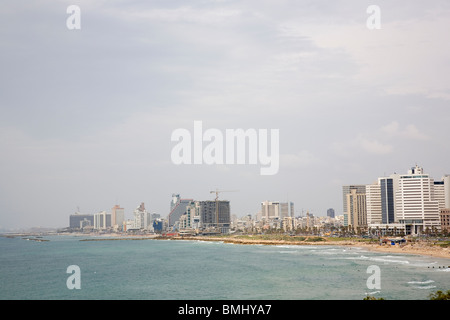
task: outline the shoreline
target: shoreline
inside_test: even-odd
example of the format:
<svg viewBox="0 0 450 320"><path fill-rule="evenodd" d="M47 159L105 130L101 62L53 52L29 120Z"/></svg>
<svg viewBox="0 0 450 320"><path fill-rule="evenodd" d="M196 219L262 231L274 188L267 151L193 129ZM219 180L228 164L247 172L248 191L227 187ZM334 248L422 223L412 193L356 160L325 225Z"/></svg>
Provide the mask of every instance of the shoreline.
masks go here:
<svg viewBox="0 0 450 320"><path fill-rule="evenodd" d="M390 253L395 253L419 255L450 259L450 248L443 248L435 245L431 246L419 243L410 244L410 243L400 246L397 244L394 246L388 244L382 245L371 243L367 243L356 241L350 241L346 240L340 241L335 241L327 239L324 241L299 241L274 240L254 239L245 239L229 237L173 237L172 240L186 240L209 241L214 241L245 245L309 245L313 246L318 245L327 246L340 246L357 247L366 249L372 251Z"/></svg>
<svg viewBox="0 0 450 320"><path fill-rule="evenodd" d="M402 246L394 245L396 246L384 245L381 246L377 244L361 244L356 246L372 251L391 253L409 254L427 256L439 258L450 259L450 252L448 248L444 248L437 246L429 246L417 244L407 244Z"/></svg>

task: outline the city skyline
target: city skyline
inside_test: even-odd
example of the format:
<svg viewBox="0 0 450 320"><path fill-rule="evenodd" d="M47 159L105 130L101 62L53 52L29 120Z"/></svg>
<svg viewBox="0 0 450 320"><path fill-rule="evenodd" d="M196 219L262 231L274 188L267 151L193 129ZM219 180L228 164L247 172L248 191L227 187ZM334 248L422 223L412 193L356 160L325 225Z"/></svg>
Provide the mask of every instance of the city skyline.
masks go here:
<svg viewBox="0 0 450 320"><path fill-rule="evenodd" d="M434 231L444 231L449 228L445 216L450 208L450 174L438 179L432 177L417 165L402 173L394 173L386 177L378 177L376 183L361 185L342 185L343 214L336 216L334 208L328 208L326 219L318 223L331 223L336 227L347 227L358 233L385 232L389 230L404 234L413 235ZM318 216L308 212L295 216L294 202L262 201L260 210L256 213L239 217L230 212L230 200L218 200L218 195L225 190L215 190L216 199L206 201L182 198L179 194L173 194L170 203L170 212L166 217L146 211L143 202L134 212L134 219L124 220L123 209L116 205L112 208L110 218L105 211L88 216L79 212L70 215L70 224L69 231L101 231L128 232L128 230L144 232L154 232L152 221L157 220L162 223L162 232L179 232L185 234L217 233L217 227L221 225L222 233L236 232L236 225L246 225L249 229L257 228L261 231L272 228L285 230L285 232L295 230L304 223L304 217L309 225L309 217L326 218L322 215ZM115 224L111 223L118 208L121 221ZM137 211L142 212L142 217L136 214ZM310 227L319 227L313 222ZM215 211L218 204L219 210ZM95 221L106 221L103 223Z"/></svg>
<svg viewBox="0 0 450 320"><path fill-rule="evenodd" d="M170 195L176 193L187 198L213 200L212 189L239 190L220 196L220 200L230 200L232 214L243 216L256 213L264 200L295 203L295 215L308 211L318 216L326 216L328 208L334 208L337 216L342 214L342 185L367 184L418 164L436 180L450 172L447 159L449 155L450 48L446 33L450 26L450 3L444 0L422 1L314 1L261 2L252 0L240 2L231 1L113 2L79 1L81 29L70 29L66 24L68 3L45 0L33 5L6 0L0 12L1 41L0 148L0 229L28 228L37 226L59 228L67 225L67 217L79 208L84 213L101 212L119 204L128 216L143 201L148 211L168 215ZM180 128L192 129L195 121L201 121L205 129L213 128L222 133L232 130L279 130L279 164L276 175L260 175L261 162L238 164L174 164L170 154L176 144L171 139L172 132ZM367 7L374 4L381 9L381 29L369 29Z"/></svg>

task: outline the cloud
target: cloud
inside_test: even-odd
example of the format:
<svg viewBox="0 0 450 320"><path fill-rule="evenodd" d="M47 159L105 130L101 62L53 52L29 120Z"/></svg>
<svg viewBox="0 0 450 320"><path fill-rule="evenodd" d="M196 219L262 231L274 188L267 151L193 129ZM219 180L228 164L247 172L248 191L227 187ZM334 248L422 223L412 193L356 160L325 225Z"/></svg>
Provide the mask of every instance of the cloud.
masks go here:
<svg viewBox="0 0 450 320"><path fill-rule="evenodd" d="M135 8L124 10L114 11L114 14L124 19L132 21L140 20L155 21L167 23L190 23L206 25L219 25L232 20L238 18L243 14L241 10L236 9L220 8L209 9L201 8L193 8L189 6L182 6L175 8L151 8L153 9Z"/></svg>
<svg viewBox="0 0 450 320"><path fill-rule="evenodd" d="M372 134L372 138L364 134L360 133L347 140L343 139L339 141L335 141L331 144L331 148L332 152L339 156L346 158L354 158L356 154L361 154L362 150L365 154L374 155L386 155L392 153L394 150L394 146L388 143L380 141L380 139L376 137Z"/></svg>
<svg viewBox="0 0 450 320"><path fill-rule="evenodd" d="M362 149L368 153L376 155L385 155L391 153L394 149L392 145L383 143L375 139L368 139L361 136L356 139L356 141L358 146Z"/></svg>
<svg viewBox="0 0 450 320"><path fill-rule="evenodd" d="M449 29L449 21L450 9L448 4L440 2L439 4L431 5L426 9L418 10L405 17L404 11L409 11L404 5L390 3L381 5L382 26L381 30L369 30L364 24L366 18L364 9L360 6L360 14L356 10L353 16L361 18L347 23L335 24L332 29L328 26L318 25L302 26L303 31L310 35L318 47L325 48L340 48L350 55L352 59L359 67L354 79L360 82L369 84L385 93L397 95L419 94L431 98L450 99L450 66L448 55L450 48L450 42L442 40L442 31Z"/></svg>
<svg viewBox="0 0 450 320"><path fill-rule="evenodd" d="M399 145L409 141L426 141L430 139L430 137L422 132L412 123L402 127L398 121L393 121L379 128L379 129L372 132L359 133L353 138L346 141L334 142L331 146L332 150L337 154L343 156L349 155L358 150L362 150L369 154L376 155L385 155L394 152Z"/></svg>
<svg viewBox="0 0 450 320"><path fill-rule="evenodd" d="M286 154L281 154L280 157L280 166L292 167L295 168L302 167L306 167L319 162L319 159L315 156L309 151L305 150L296 153Z"/></svg>
<svg viewBox="0 0 450 320"><path fill-rule="evenodd" d="M384 126L379 130L387 134L391 137L398 137L406 139L419 140L424 141L430 139L427 135L420 132L415 125L411 124L408 125L402 129L397 121L394 121Z"/></svg>

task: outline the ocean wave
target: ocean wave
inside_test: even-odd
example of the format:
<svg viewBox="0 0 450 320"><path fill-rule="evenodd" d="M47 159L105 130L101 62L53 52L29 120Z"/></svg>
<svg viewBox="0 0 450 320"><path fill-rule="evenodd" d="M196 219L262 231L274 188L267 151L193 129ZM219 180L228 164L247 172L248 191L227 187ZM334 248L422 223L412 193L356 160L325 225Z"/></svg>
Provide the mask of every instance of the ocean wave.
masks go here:
<svg viewBox="0 0 450 320"><path fill-rule="evenodd" d="M374 261L382 262L387 263L391 263L406 264L410 264L410 261L406 260L400 260L394 259L396 258L391 256L388 256L384 257L373 257L369 258L369 260Z"/></svg>
<svg viewBox="0 0 450 320"><path fill-rule="evenodd" d="M202 244L222 244L225 242L223 241L212 241L198 240L194 240L195 243ZM186 240L189 241L193 241L191 240Z"/></svg>
<svg viewBox="0 0 450 320"><path fill-rule="evenodd" d="M286 254L295 254L299 252L297 251L278 251L279 253Z"/></svg>
<svg viewBox="0 0 450 320"><path fill-rule="evenodd" d="M288 245L277 245L274 247L281 248L292 248L292 246Z"/></svg>
<svg viewBox="0 0 450 320"><path fill-rule="evenodd" d="M341 259L352 260L360 260L369 261L380 262L386 264L393 263L398 264L409 265L411 261L405 260L399 260L395 259L395 257L386 256L380 257L373 256L371 257L363 255L359 255L361 256L348 257L344 257Z"/></svg>
<svg viewBox="0 0 450 320"><path fill-rule="evenodd" d="M434 280L428 280L424 281L409 281L408 284L429 284L435 282Z"/></svg>
<svg viewBox="0 0 450 320"><path fill-rule="evenodd" d="M433 285L428 285L430 286L412 286L413 288L418 289L426 289L424 290L429 289L433 289L437 287Z"/></svg>
<svg viewBox="0 0 450 320"><path fill-rule="evenodd" d="M302 249L308 248L308 246L302 245L276 245L273 247L280 248L297 249L299 249L304 248Z"/></svg>
<svg viewBox="0 0 450 320"><path fill-rule="evenodd" d="M436 288L436 286L432 284L436 281L429 279L429 280L419 281L410 281L406 283L409 285L411 285L412 288L419 289L423 290Z"/></svg>
<svg viewBox="0 0 450 320"><path fill-rule="evenodd" d="M323 248L311 249L308 251L316 255L333 256L340 256L338 255L346 256L358 254L360 254L366 251L356 250L352 250L340 248Z"/></svg>

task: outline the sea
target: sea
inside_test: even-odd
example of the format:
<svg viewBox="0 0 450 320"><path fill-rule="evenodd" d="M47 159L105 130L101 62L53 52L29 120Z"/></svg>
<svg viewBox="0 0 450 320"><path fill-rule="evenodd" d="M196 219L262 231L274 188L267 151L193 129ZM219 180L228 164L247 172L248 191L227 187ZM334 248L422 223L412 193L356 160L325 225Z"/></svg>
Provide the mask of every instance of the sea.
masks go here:
<svg viewBox="0 0 450 320"><path fill-rule="evenodd" d="M41 241L27 240L23 237L0 237L0 300L7 300L174 300L362 300L367 296L389 300L429 300L431 294L439 290L444 291L450 290L450 259L416 255L374 252L354 247L315 245L242 245L211 241L177 240L115 240L102 237L57 235L43 237Z"/></svg>

